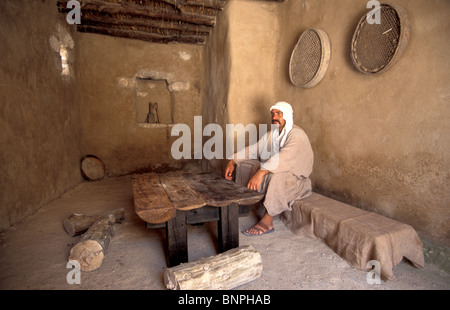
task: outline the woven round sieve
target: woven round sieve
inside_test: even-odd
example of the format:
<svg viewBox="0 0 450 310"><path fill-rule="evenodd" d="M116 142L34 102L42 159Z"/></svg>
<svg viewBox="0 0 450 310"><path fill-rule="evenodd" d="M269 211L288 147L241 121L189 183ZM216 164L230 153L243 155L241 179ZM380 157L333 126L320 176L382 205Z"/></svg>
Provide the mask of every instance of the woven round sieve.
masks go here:
<svg viewBox="0 0 450 310"><path fill-rule="evenodd" d="M327 70L329 64L331 51L330 50L330 42L327 34L323 30L311 28L303 32L293 50L290 60L289 73L291 81L295 86L305 88L311 88L320 82L324 76Z"/></svg>
<svg viewBox="0 0 450 310"><path fill-rule="evenodd" d="M403 8L397 6L382 4L379 9L380 23L376 23L370 24L367 19L367 13L360 19L353 36L351 48L351 54L352 62L359 71L366 74L382 73L390 69L400 58L404 52L409 39L409 23L405 12Z"/></svg>

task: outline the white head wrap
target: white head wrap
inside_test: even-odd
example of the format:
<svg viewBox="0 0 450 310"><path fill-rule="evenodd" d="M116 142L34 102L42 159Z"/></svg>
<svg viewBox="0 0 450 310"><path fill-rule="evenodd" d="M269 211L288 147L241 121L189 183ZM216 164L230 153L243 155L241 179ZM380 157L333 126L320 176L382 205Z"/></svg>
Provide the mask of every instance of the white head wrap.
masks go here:
<svg viewBox="0 0 450 310"><path fill-rule="evenodd" d="M293 127L293 111L292 107L289 103L285 102L281 101L283 102L278 102L270 108L271 112L274 108L283 112L283 118L286 122L286 123L282 131L277 138L280 148L283 148L288 134Z"/></svg>

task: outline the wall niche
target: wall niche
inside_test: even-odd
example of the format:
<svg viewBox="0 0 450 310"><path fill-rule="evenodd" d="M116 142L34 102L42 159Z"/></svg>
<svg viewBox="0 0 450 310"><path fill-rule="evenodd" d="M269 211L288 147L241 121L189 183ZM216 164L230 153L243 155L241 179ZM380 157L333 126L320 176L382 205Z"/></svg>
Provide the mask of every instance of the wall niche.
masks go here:
<svg viewBox="0 0 450 310"><path fill-rule="evenodd" d="M150 126L167 125L173 124L173 108L174 100L172 92L169 89L167 80L163 79L144 78L136 77L136 120L139 125L154 124Z"/></svg>

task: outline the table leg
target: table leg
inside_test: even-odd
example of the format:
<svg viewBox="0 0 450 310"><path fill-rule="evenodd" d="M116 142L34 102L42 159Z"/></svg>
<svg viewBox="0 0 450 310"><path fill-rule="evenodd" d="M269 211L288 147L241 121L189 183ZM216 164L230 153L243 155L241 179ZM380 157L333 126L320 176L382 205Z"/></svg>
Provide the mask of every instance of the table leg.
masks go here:
<svg viewBox="0 0 450 310"><path fill-rule="evenodd" d="M166 240L168 255L168 266L172 267L188 261L187 229L186 218L186 212L177 210L176 212L176 216L168 221L166 225Z"/></svg>
<svg viewBox="0 0 450 310"><path fill-rule="evenodd" d="M233 248L239 247L239 207L237 203L233 203L227 206L219 208L218 234L219 252L221 253Z"/></svg>

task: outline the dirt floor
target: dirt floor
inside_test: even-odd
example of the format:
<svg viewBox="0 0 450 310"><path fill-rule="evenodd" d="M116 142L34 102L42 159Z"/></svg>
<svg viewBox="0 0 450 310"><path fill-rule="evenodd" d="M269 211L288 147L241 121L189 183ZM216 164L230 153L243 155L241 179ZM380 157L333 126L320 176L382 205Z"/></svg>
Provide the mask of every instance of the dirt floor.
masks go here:
<svg viewBox="0 0 450 310"><path fill-rule="evenodd" d="M166 266L164 243L165 236L164 229L147 229L143 221L134 214L131 181L130 175L93 182L83 182L10 229L0 235L0 289L25 290L165 290L163 276ZM424 268L418 269L404 260L394 268L394 279L371 285L367 281L367 272L353 268L319 240L295 235L288 230L279 219L275 224L275 233L261 237L250 237L240 234L240 245L251 245L261 254L263 262L263 274L259 279L236 288L240 290L300 290L304 289L333 290L425 290L450 289L449 252L446 246L429 242L423 238L426 264ZM66 278L69 271L67 264L70 249L76 244L80 237L71 237L66 234L62 224L64 219L72 213L92 214L118 208L125 208L126 220L117 227L117 232L108 250L107 255L101 268L95 271L81 273L80 284L68 284ZM198 226L188 226L189 261L193 261L203 257L217 254L217 227L215 221ZM261 210L253 210L249 216L240 218L240 230L246 229L255 222Z"/></svg>

